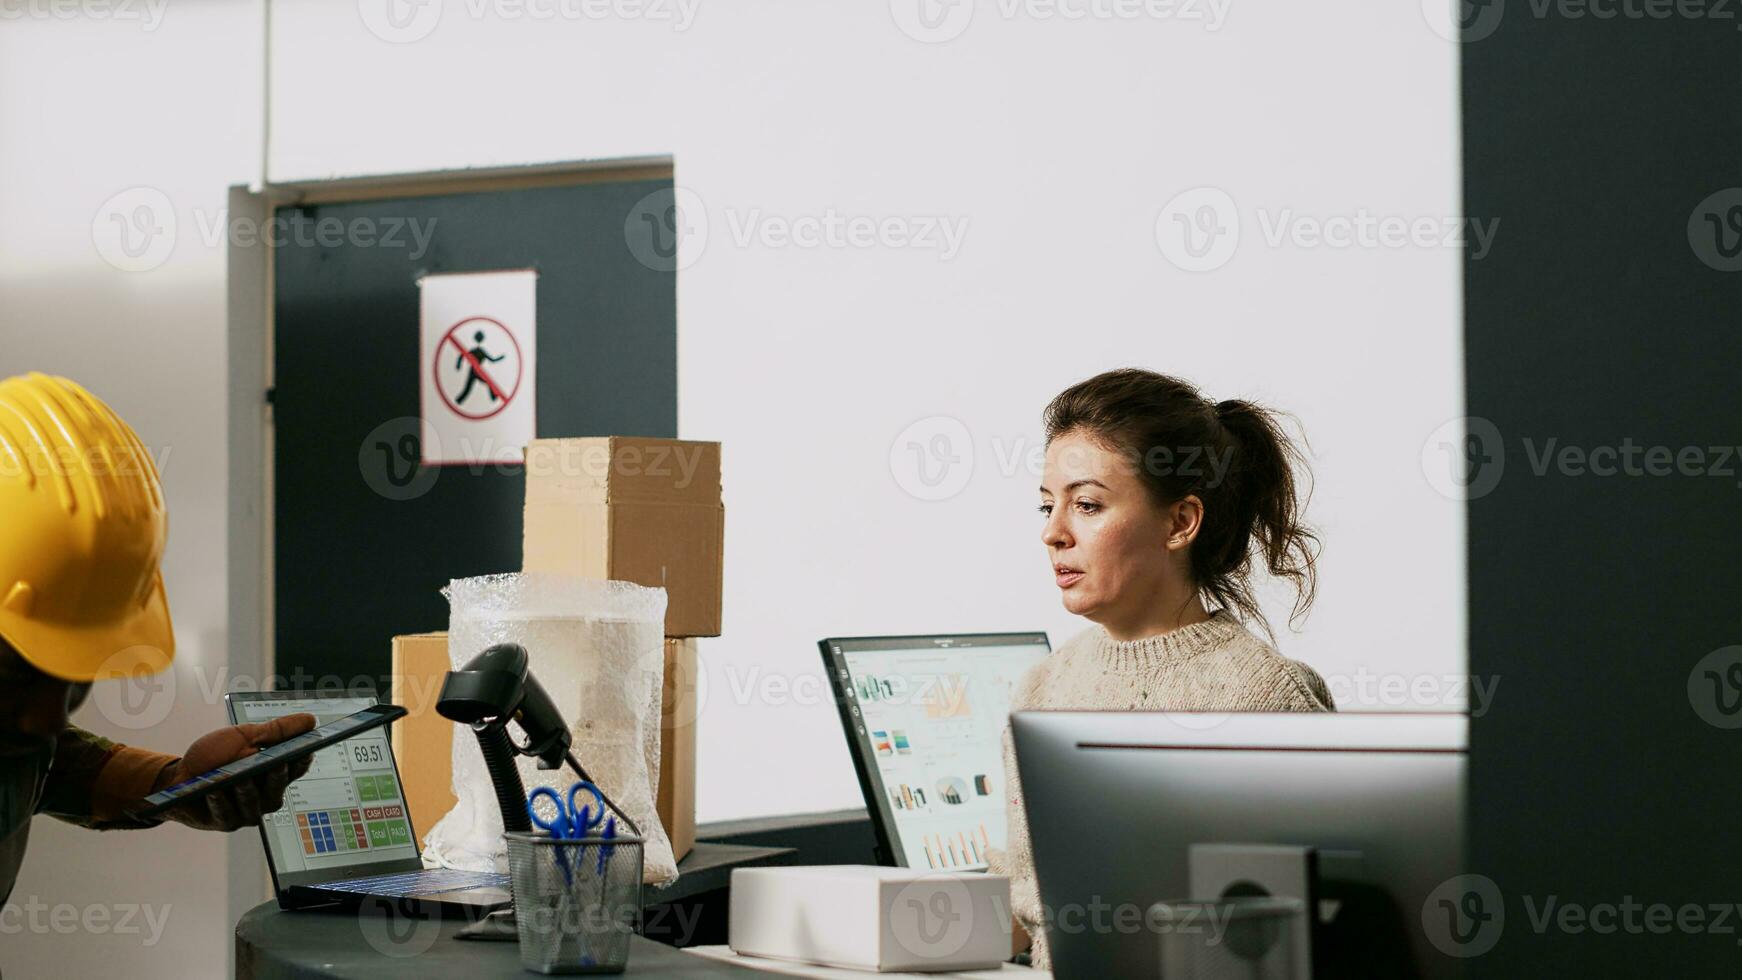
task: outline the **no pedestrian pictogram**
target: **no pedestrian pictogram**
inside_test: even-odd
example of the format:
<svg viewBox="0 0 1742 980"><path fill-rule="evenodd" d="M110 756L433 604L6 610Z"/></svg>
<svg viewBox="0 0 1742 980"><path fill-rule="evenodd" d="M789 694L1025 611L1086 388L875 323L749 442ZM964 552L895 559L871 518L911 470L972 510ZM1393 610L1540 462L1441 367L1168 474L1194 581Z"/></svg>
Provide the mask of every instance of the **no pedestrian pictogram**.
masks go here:
<svg viewBox="0 0 1742 980"><path fill-rule="evenodd" d="M459 321L447 331L437 349L432 367L437 390L446 406L462 418L476 420L492 418L507 409L520 389L524 360L518 340L507 326L490 317L472 316Z"/></svg>
<svg viewBox="0 0 1742 980"><path fill-rule="evenodd" d="M537 371L536 270L520 269L427 274L417 279L420 293L418 373L420 377L421 466L522 462L525 447L536 435Z"/></svg>

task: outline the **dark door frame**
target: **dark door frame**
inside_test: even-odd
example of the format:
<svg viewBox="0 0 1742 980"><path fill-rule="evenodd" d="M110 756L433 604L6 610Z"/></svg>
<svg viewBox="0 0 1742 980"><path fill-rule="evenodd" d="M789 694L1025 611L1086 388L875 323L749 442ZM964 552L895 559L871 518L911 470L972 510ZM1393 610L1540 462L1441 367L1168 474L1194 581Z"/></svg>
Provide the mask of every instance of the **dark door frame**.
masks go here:
<svg viewBox="0 0 1742 980"><path fill-rule="evenodd" d="M274 386L273 248L267 235L243 244L232 234L227 249L227 409L225 422L228 466L227 507L227 637L223 662L205 667L225 672L208 689L228 689L233 681L267 682L274 665L274 578L273 415L266 393ZM668 155L274 183L258 189L240 184L228 188L228 222L262 229L280 208L322 203L375 200L673 177L673 162ZM255 834L232 834L226 839L230 922L271 894Z"/></svg>

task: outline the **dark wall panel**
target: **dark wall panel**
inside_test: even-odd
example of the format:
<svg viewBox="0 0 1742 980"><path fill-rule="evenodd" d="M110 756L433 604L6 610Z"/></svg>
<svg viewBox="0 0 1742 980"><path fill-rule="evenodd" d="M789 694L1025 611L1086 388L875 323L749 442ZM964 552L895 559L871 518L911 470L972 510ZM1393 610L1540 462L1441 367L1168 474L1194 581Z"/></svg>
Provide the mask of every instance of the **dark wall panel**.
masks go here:
<svg viewBox="0 0 1742 980"><path fill-rule="evenodd" d="M1469 215L1501 221L1490 255L1466 262L1468 411L1498 434L1472 453L1499 481L1469 504L1470 654L1473 673L1500 680L1491 710L1472 724L1470 870L1494 879L1506 901L1498 944L1471 962L1479 976L1731 976L1742 963L1742 922L1732 907L1723 933L1712 929L1716 906L1741 902L1742 728L1730 730L1700 660L1742 639L1742 463L1721 447L1742 444L1742 272L1725 271L1724 251L1742 246L1742 191L1712 203L1711 194L1742 185L1742 33L1723 5L1493 3L1466 7L1475 28L1462 46L1465 207ZM1595 474L1567 448L1623 468L1631 445L1634 473ZM1643 910L1656 904L1686 917L1667 926ZM1683 455L1661 476L1662 452L1647 460L1647 446ZM1716 239L1708 214L1737 225ZM1701 906L1705 925L1693 929L1686 906Z"/></svg>
<svg viewBox="0 0 1742 980"><path fill-rule="evenodd" d="M373 219L383 232L395 221L417 220L429 238L421 255L406 224L400 226L404 247L345 243L325 248L310 234L286 233L275 263L275 607L276 672L345 679L387 674L392 635L446 628L448 608L438 591L449 579L520 568L524 479L518 467L442 467L397 487L412 471L397 453L402 436L415 436L419 404L419 276L425 273L538 268L538 435L676 435L675 275L633 255L624 231L649 194L670 192L670 180L616 182L282 209L279 216L313 229L324 219Z"/></svg>

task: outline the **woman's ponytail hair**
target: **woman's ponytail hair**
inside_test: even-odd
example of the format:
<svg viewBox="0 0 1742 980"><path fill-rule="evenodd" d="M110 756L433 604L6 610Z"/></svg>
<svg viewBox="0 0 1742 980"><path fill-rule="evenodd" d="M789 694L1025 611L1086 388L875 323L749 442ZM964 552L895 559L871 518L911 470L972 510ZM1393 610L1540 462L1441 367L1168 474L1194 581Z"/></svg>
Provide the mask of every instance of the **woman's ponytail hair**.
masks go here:
<svg viewBox="0 0 1742 980"><path fill-rule="evenodd" d="M1043 417L1047 442L1076 431L1124 457L1161 505L1195 494L1203 503L1202 524L1189 552L1190 569L1199 592L1212 603L1271 630L1251 589L1251 574L1255 557L1271 575L1289 580L1297 591L1290 624L1308 613L1316 591L1315 564L1320 542L1301 518L1307 495L1297 482L1296 467L1310 480L1306 459L1284 431L1277 412L1238 398L1212 404L1189 382L1150 371L1128 368L1104 373L1066 389L1049 404Z"/></svg>

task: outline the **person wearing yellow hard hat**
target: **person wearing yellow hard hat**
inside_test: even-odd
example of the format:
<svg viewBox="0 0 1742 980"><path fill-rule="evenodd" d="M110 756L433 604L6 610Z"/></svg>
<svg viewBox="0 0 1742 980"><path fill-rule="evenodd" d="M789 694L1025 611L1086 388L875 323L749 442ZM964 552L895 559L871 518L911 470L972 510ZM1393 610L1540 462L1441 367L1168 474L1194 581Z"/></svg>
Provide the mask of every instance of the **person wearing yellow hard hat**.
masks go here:
<svg viewBox="0 0 1742 980"><path fill-rule="evenodd" d="M131 819L123 811L142 797L311 729L316 719L306 714L219 729L195 741L180 757L117 744L69 724L93 683L162 671L173 661L175 642L159 563L167 540L166 510L156 465L135 433L108 406L68 379L31 374L0 381L0 903L10 895L25 851L31 817L39 812L96 829L143 828L160 822ZM280 809L287 785L307 770L307 759L170 811L167 818L197 828L227 831L258 823L262 815Z"/></svg>

